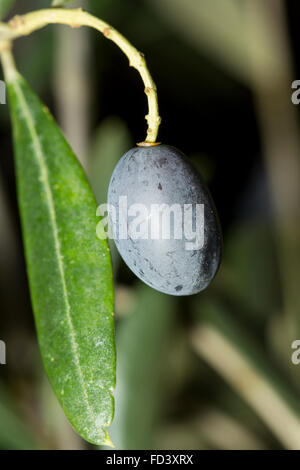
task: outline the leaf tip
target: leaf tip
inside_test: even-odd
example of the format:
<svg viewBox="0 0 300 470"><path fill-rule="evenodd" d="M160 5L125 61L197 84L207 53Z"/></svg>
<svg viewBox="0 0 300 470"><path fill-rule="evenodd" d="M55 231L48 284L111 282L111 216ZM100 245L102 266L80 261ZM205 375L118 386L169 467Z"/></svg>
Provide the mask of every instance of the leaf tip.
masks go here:
<svg viewBox="0 0 300 470"><path fill-rule="evenodd" d="M105 439L103 443L103 445L108 447L115 448L115 446L111 440L108 434L105 431Z"/></svg>

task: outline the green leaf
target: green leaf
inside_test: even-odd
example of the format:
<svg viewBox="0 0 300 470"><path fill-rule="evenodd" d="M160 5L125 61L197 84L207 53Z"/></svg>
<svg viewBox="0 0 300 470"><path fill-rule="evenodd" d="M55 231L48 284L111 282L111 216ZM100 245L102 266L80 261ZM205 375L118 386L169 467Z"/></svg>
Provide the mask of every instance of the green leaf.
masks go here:
<svg viewBox="0 0 300 470"><path fill-rule="evenodd" d="M113 392L115 385L115 363L112 268L107 242L98 240L96 236L96 227L100 220L96 216L96 203L82 169L68 144L46 108L38 99L21 76L15 73L8 77L8 90L12 114L19 202L32 300L41 351L45 367L54 390L66 414L76 431L87 441L97 444L110 444L105 428L112 422L114 409Z"/></svg>
<svg viewBox="0 0 300 470"><path fill-rule="evenodd" d="M2 19L9 11L12 7L15 2L15 0L0 0L0 19Z"/></svg>

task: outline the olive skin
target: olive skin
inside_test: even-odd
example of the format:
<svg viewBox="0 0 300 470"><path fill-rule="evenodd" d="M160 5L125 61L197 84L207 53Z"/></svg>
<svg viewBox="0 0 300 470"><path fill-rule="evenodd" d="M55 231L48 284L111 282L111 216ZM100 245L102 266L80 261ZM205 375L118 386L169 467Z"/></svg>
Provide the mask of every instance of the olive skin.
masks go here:
<svg viewBox="0 0 300 470"><path fill-rule="evenodd" d="M136 147L127 152L118 163L113 173L108 190L108 206L109 218L118 251L127 265L144 283L161 292L176 296L184 296L197 294L208 286L216 275L220 264L222 248L222 239L220 226L214 204L207 188L201 177L183 153L173 147L165 145L147 147ZM128 238L124 239L117 227L121 217L126 217L128 208L134 204L142 204L150 210L153 204L180 205L183 211L184 205L192 204L194 208L199 204L204 206L204 227L202 223L202 232L204 236L204 243L200 249L187 249L187 240L183 236L180 240L171 235L170 239L163 239L162 234L158 240L150 236L142 238L132 237L130 230ZM196 221L196 209L190 217L194 228ZM128 207L118 204L125 195ZM171 218L171 228L174 229L175 221ZM111 205L116 209L113 216ZM144 222L142 214L139 222ZM128 227L131 219L127 217ZM142 223L140 227L147 227Z"/></svg>

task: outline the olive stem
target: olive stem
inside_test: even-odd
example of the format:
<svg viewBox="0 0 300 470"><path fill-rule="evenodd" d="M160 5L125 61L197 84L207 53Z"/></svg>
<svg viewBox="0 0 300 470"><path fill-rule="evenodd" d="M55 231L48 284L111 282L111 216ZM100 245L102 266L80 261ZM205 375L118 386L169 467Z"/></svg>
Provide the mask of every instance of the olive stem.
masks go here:
<svg viewBox="0 0 300 470"><path fill-rule="evenodd" d="M68 25L74 28L85 26L93 28L100 32L108 39L115 43L129 59L129 64L139 72L145 86L144 90L148 100L149 113L146 117L148 124L147 136L145 142L147 144L155 144L157 138L160 122L157 92L156 86L148 69L144 55L140 52L122 35L114 28L102 20L80 9L71 9L54 8L50 9L45 9L33 12L20 16L15 16L12 20L7 23L0 23L0 41L11 41L20 37L28 35L37 30L41 29L49 24L61 24Z"/></svg>
<svg viewBox="0 0 300 470"><path fill-rule="evenodd" d="M13 55L11 51L11 44L7 42L5 47L2 47L4 43L0 43L0 56L3 69L4 73L5 79L8 83L14 81L14 80L18 74L18 72L16 68L14 59Z"/></svg>

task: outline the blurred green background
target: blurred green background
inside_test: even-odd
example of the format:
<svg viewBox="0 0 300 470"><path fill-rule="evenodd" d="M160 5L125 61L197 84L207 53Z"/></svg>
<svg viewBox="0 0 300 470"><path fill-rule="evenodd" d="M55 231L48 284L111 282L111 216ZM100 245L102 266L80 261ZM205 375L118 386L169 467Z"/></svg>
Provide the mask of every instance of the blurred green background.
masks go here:
<svg viewBox="0 0 300 470"><path fill-rule="evenodd" d="M113 25L144 53L158 88L162 120L160 141L178 147L191 158L209 185L219 213L224 233L224 259L217 277L209 289L193 298L174 298L158 293L139 282L124 264L112 246L116 291L117 376L116 415L110 434L117 449L300 449L300 366L292 363L292 342L300 338L300 118L298 108L291 103L291 84L300 72L299 28L300 6L297 0L80 0L71 5L82 6ZM18 67L55 116L86 170L98 203L105 203L108 184L113 169L122 154L144 138L147 104L139 77L114 45L93 31L52 26L15 42L15 51ZM0 106L0 338L7 344L7 364L0 366L0 449L85 449L92 448L77 436L63 415L45 376L38 349L28 289L16 199L10 125L7 106ZM8 16L50 6L50 0L17 0Z"/></svg>

